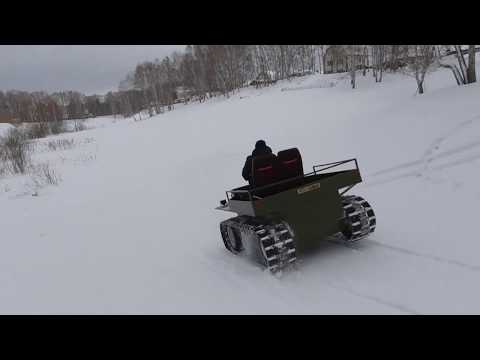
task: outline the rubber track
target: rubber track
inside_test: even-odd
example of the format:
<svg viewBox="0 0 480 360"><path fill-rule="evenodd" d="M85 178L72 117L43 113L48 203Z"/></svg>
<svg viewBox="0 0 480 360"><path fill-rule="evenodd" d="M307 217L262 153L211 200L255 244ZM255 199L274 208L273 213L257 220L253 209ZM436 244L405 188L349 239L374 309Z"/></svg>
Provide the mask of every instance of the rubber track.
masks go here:
<svg viewBox="0 0 480 360"><path fill-rule="evenodd" d="M236 255L244 249L236 252L225 238L224 234L229 229L239 231L242 237L242 242L254 240L258 245L259 249L264 265L273 273L286 268L294 264L296 260L296 250L294 236L291 230L286 222L268 223L260 223L258 219L250 218L246 216L240 216L223 221L220 225L223 240L227 249Z"/></svg>
<svg viewBox="0 0 480 360"><path fill-rule="evenodd" d="M376 227L376 216L370 204L364 199L358 196L350 195L342 198L342 203L346 218L351 225L351 234L349 237L345 237L345 240L352 242L360 240L373 233Z"/></svg>
<svg viewBox="0 0 480 360"><path fill-rule="evenodd" d="M284 222L278 222L280 223L266 224L257 226L254 230L259 243L266 266L270 271L275 272L283 269L295 263L296 259L296 251L294 237L288 225Z"/></svg>

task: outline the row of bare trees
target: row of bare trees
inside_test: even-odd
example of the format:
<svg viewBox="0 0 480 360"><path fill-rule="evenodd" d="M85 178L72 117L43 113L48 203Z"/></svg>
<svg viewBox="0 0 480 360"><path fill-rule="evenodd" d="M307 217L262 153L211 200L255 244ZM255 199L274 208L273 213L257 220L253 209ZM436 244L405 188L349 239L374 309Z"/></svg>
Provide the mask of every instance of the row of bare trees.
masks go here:
<svg viewBox="0 0 480 360"><path fill-rule="evenodd" d="M7 114L9 119L14 119L19 122L38 122L80 118L88 116L113 115L131 116L144 111L150 116L172 110L180 98L186 101L193 98L203 102L206 98L221 95L228 96L246 85L261 73L265 74L273 80L286 79L299 72L316 71L315 45L188 45L183 53L175 53L160 60L142 62L121 82L118 91L108 93L102 100L97 96L89 96L73 91L55 93L14 91L0 92L0 114Z"/></svg>
<svg viewBox="0 0 480 360"><path fill-rule="evenodd" d="M193 98L203 101L207 98L220 95L228 97L234 92L248 84L261 74L273 81L288 78L296 74L315 71L317 64L315 45L188 45L183 53L174 53L171 57L167 57L162 60L149 61L138 64L133 72L126 77L121 83L117 94L113 94L118 100L118 113L128 114L130 110L129 102L126 98L128 92L137 91L143 99L143 105L150 115L161 113L166 109L171 110L180 98L184 101Z"/></svg>
<svg viewBox="0 0 480 360"><path fill-rule="evenodd" d="M453 55L454 53L458 63L440 63L441 66L448 68L452 71L454 77L458 85L462 85L471 83L476 82L476 74L475 61L476 49L475 45L468 45L468 49L462 49L460 45L450 45L454 48L449 52ZM468 54L468 61L465 60L465 54Z"/></svg>
<svg viewBox="0 0 480 360"><path fill-rule="evenodd" d="M358 70L362 70L364 76L371 69L376 82L381 82L385 71L395 72L400 71L414 77L416 81L418 93L423 95L425 79L428 72L440 66L450 68L458 85L468 84L476 81L475 59L477 50L475 45L468 45L468 49L459 45L423 45L338 45L320 46L321 55L320 63L325 70L325 58L328 54L332 62L344 62L351 78L352 89L356 87L356 75ZM450 62L444 60L447 55L452 55L457 59L456 64L451 62L452 57L447 58ZM468 61L464 58L468 53Z"/></svg>
<svg viewBox="0 0 480 360"><path fill-rule="evenodd" d="M406 45L404 50L407 54L406 59L408 68L414 74L417 84L417 89L419 94L424 94L424 85L426 74L431 70L440 66L450 68L458 85L463 85L476 82L476 72L475 68L476 54L476 45L467 45L468 50L460 45ZM451 58L445 58L445 55L453 55L457 58L458 65L451 62ZM468 52L468 63L464 58Z"/></svg>
<svg viewBox="0 0 480 360"><path fill-rule="evenodd" d="M0 113L2 113L4 119L14 119L21 122L39 122L48 119L56 120L62 117L60 106L47 94L43 92L37 92L31 93L20 91L8 91L5 93L0 90Z"/></svg>
<svg viewBox="0 0 480 360"><path fill-rule="evenodd" d="M381 82L386 71L392 72L401 71L411 75L416 79L418 93L423 94L426 74L437 65L450 68L458 85L476 82L475 65L475 45L470 45L466 48L459 45L188 45L183 53L176 52L160 60L142 62L120 83L118 91L110 92L103 97L95 96L88 96L72 91L55 93L11 91L4 93L0 91L0 114L7 114L21 122L37 122L105 115L115 115L130 116L144 112L148 117L173 109L175 104L195 99L201 102L210 97L222 95L227 97L239 89L250 84L261 76L267 85L278 80L287 79L297 75L315 72L326 72L329 64L337 64L330 67L330 71L347 71L350 75L352 88L357 87L357 72L365 76L370 71L376 82ZM449 62L444 61L446 55L452 55ZM457 60L452 64L452 58Z"/></svg>
<svg viewBox="0 0 480 360"><path fill-rule="evenodd" d="M51 94L44 92L29 92L12 90L6 92L0 91L0 113L3 119L19 122L44 122L83 118L89 116L97 116L110 114L109 105L103 102L96 96L86 96L78 92L71 91L65 92L58 92Z"/></svg>

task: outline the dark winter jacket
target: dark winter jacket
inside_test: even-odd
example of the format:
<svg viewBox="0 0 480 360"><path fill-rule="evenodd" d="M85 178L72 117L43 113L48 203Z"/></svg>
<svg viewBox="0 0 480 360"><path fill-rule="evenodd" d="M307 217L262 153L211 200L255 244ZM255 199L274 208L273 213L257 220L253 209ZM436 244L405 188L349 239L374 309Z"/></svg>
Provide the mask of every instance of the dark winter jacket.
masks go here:
<svg viewBox="0 0 480 360"><path fill-rule="evenodd" d="M245 162L242 173L243 178L247 181L251 182L251 178L252 174L251 175L252 167L252 161L254 157L261 156L269 154L273 153L272 152L271 148L267 146L263 140L259 140L256 144L255 148L252 153L252 154L248 156Z"/></svg>

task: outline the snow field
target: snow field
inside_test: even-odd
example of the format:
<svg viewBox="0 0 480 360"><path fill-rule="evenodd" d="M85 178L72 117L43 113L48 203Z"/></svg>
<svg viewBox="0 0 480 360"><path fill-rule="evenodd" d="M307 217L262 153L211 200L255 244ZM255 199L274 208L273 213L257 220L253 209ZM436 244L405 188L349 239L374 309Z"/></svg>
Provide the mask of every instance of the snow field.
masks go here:
<svg viewBox="0 0 480 360"><path fill-rule="evenodd" d="M457 87L448 71L443 69L427 77L425 95L415 95L415 80L406 76L386 74L384 82L376 84L370 76L358 76L358 89L352 90L343 75L315 75L260 90L247 88L228 99L216 98L202 104L178 105L175 110L141 122L108 118L87 120L88 131L59 135L38 141L34 161L51 163L63 180L58 186L30 187L27 175L0 179L1 248L0 263L0 313L201 314L324 314L387 314L480 313L480 263L476 205L480 199L477 183L480 170L480 113L478 84ZM242 185L241 168L257 139L264 138L274 151L299 146L306 171L316 164L357 157L364 182L350 191L367 199L375 209L378 223L376 232L370 238L349 247L325 242L316 252L300 259L296 270L275 278L244 258L231 255L223 247L217 224L230 215L213 209L229 189ZM74 140L72 147L49 151L48 142L54 139Z"/></svg>

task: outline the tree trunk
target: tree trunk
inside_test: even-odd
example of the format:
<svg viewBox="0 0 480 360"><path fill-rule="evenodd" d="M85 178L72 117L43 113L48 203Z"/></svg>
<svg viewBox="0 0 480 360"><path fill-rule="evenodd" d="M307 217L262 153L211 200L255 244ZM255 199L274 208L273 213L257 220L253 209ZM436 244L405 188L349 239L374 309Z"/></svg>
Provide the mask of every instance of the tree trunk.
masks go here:
<svg viewBox="0 0 480 360"><path fill-rule="evenodd" d="M391 58L392 70L395 72L397 69L397 65L398 49L398 45L392 45L392 60Z"/></svg>
<svg viewBox="0 0 480 360"><path fill-rule="evenodd" d="M455 45L456 53L459 64L463 82L465 85L467 82L467 72L465 60L461 51L461 49L460 45Z"/></svg>
<svg viewBox="0 0 480 360"><path fill-rule="evenodd" d="M471 83L476 82L475 58L475 45L469 45L469 57L468 61L467 78L467 83Z"/></svg>
<svg viewBox="0 0 480 360"><path fill-rule="evenodd" d="M355 89L356 87L356 61L355 50L353 47L350 51L352 52L352 55L350 55L350 72L352 89Z"/></svg>
<svg viewBox="0 0 480 360"><path fill-rule="evenodd" d="M152 86L154 95L155 103L155 113L158 114L159 112L159 99L156 87L156 86L155 82Z"/></svg>
<svg viewBox="0 0 480 360"><path fill-rule="evenodd" d="M364 52L362 60L363 68L363 76L366 76L367 66L368 53L368 49L365 45L364 50Z"/></svg>
<svg viewBox="0 0 480 360"><path fill-rule="evenodd" d="M322 48L322 74L325 74L326 64L326 55L325 50L324 52Z"/></svg>
<svg viewBox="0 0 480 360"><path fill-rule="evenodd" d="M418 92L419 94L423 94L424 92L423 85L423 81L417 81L418 88Z"/></svg>

